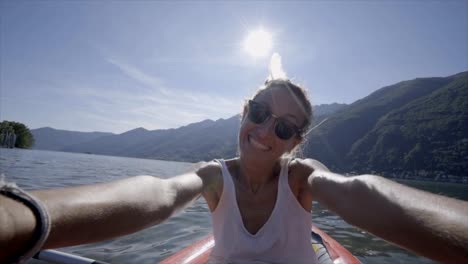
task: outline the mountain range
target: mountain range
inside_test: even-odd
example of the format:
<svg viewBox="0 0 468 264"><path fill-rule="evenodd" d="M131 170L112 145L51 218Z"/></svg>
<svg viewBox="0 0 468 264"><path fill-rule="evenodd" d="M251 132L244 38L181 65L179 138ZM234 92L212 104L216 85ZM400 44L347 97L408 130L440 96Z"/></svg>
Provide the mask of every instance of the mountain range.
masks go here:
<svg viewBox="0 0 468 264"><path fill-rule="evenodd" d="M60 130L49 127L42 127L44 128L32 129L31 132L33 135L35 140L34 149L50 150L61 151L65 146L70 145L79 144L87 142L97 138L113 135L112 133L100 132L80 132L74 131Z"/></svg>
<svg viewBox="0 0 468 264"><path fill-rule="evenodd" d="M351 104L334 104L314 106L314 111L317 122L327 118L325 123L309 135L302 151L304 156L318 159L335 171L364 173L373 171L383 173L392 174L410 171L434 175L434 172L442 172L465 177L468 166L468 71L447 77L419 78L384 87ZM235 157L237 150L237 134L240 122L240 116L236 115L228 119L206 120L178 128L149 131L143 128L134 129L121 134L94 132L80 132L41 128L31 130L37 143L34 148L75 152L193 162L203 160Z"/></svg>
<svg viewBox="0 0 468 264"><path fill-rule="evenodd" d="M173 129L147 130L143 128L138 128L119 134L96 132L81 132L43 128L31 130L36 142L35 149L40 149L119 156L195 162L202 160L210 160L216 157L235 157L237 149L237 134L240 123L240 114L227 119L211 120L206 120ZM346 104L335 104L319 105L314 107L317 118L323 118L346 106Z"/></svg>
<svg viewBox="0 0 468 264"><path fill-rule="evenodd" d="M432 174L448 174L465 176L468 168L468 71L447 77L421 78L401 82L378 90L368 96L349 105L334 114L318 129L311 134L304 149L305 156L318 159L335 171L354 171L358 173L381 172L388 174L396 174L407 171L427 173Z"/></svg>

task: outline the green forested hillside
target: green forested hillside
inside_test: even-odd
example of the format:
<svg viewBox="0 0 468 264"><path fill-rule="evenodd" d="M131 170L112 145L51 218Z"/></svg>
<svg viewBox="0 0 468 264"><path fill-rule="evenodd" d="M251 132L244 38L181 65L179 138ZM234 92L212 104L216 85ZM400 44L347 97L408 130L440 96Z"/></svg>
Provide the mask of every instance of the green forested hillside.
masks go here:
<svg viewBox="0 0 468 264"><path fill-rule="evenodd" d="M468 72L457 76L448 84L425 96L413 101L398 109L391 111L380 119L373 129L362 138L354 143L346 158L353 170L359 171L366 170L372 170L393 172L406 171L439 171L461 176L468 170Z"/></svg>
<svg viewBox="0 0 468 264"><path fill-rule="evenodd" d="M350 105L342 111L331 117L329 121L311 135L304 152L307 156L317 158L337 171L344 171L367 172L371 171L384 172L419 171L423 170L432 172L439 171L456 175L465 175L468 168L467 162L468 140L468 99L467 95L468 87L468 71L456 75L444 78L422 78L403 82L383 88L368 96Z"/></svg>

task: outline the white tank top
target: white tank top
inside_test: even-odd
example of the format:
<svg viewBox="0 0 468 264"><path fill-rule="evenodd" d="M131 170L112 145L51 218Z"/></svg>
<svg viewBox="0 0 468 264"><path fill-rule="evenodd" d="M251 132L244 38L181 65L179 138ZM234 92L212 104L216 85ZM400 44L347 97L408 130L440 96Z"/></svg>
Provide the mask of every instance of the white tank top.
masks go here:
<svg viewBox="0 0 468 264"><path fill-rule="evenodd" d="M311 245L311 228L312 224L311 213L306 211L297 200L289 187L288 178L288 161L282 166L279 178L277 199L273 210L267 222L260 228L256 234L251 234L244 226L236 198L235 186L224 160L216 160L222 166L223 184L223 191L217 206L212 213L213 232L215 244L208 263L308 263L318 263L316 255Z"/></svg>

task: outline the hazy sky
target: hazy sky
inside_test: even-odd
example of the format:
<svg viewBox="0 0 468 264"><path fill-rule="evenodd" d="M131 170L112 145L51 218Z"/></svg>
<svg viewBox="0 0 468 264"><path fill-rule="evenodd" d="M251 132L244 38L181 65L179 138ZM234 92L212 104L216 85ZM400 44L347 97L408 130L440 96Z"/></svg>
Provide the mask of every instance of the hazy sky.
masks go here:
<svg viewBox="0 0 468 264"><path fill-rule="evenodd" d="M243 49L242 44L249 31L261 27L273 35L273 50L281 54L285 70L291 78L307 87L314 104L333 103L351 103L386 85L418 77L446 76L468 70L468 1L362 1L302 2L232 1L220 3L211 2L113 1L0 1L0 119L18 121L32 128L47 126L66 130L120 132L139 127L153 129L177 127L206 119L228 118L239 112L243 99L252 95L268 74L268 57L254 58Z"/></svg>

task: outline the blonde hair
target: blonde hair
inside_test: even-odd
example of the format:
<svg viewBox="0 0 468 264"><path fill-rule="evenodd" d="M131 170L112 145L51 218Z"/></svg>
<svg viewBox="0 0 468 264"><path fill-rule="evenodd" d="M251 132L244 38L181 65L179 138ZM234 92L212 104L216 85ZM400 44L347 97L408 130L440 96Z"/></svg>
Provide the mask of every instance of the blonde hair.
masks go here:
<svg viewBox="0 0 468 264"><path fill-rule="evenodd" d="M255 93L250 100L254 100L261 94L270 89L274 87L278 87L287 90L291 95L296 102L300 107L305 117L305 122L298 128L305 132L308 130L312 123L313 119L313 111L311 103L309 99L307 91L302 87L298 85L293 83L287 79L277 79L275 80L267 80ZM244 103L243 111L241 115L241 119L243 120L246 109L247 103L249 99L246 99Z"/></svg>
<svg viewBox="0 0 468 264"><path fill-rule="evenodd" d="M282 158L292 158L298 156L302 156L302 149L299 147L304 144L305 140L305 135L312 123L313 119L313 111L311 103L309 99L307 91L301 86L294 83L288 79L279 79L271 80L267 79L263 85L257 90L250 100L254 100L260 95L266 91L275 87L277 88L286 89L299 106L305 117L303 124L298 128L302 130L302 134L298 135L301 139L301 143L297 145L294 149L289 152L282 155ZM249 99L244 102L243 110L241 114L241 120L245 119L245 115L247 110L247 103Z"/></svg>

